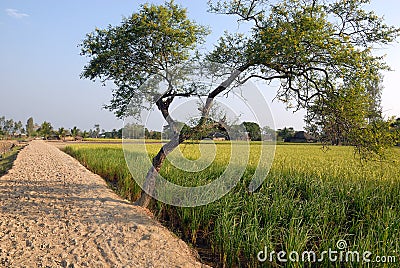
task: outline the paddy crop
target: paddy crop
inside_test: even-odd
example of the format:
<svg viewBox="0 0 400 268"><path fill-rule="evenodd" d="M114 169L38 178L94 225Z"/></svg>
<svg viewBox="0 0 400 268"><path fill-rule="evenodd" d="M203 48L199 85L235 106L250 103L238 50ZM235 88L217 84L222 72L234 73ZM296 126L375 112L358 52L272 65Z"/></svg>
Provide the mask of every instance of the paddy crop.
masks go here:
<svg viewBox="0 0 400 268"><path fill-rule="evenodd" d="M291 262L279 261L278 257L261 262L256 258L259 251L272 252L298 252L313 251L320 257L324 251L337 250L337 241L344 240L347 244L346 250L363 252L368 251L372 252L371 258L378 256L393 256L392 261L400 262L400 150L396 148L392 150L386 161L380 162L374 161L363 163L359 161L350 147L331 147L326 151L318 145L277 145L273 166L261 187L254 193L248 192L248 184L255 170L259 152L257 144L251 144L251 156L241 180L232 191L219 200L204 206L192 208L176 207L157 202L151 208L157 218L181 237L199 250L203 258L214 265L229 267L279 267L364 267L365 263L353 261L343 262L333 262L326 258L311 265L308 261ZM121 145L93 144L67 146L66 151L94 172L100 175L123 197L135 201L141 190L134 181L126 165ZM217 155L214 161L208 168L196 173L179 170L167 160L159 174L172 182L182 185L201 185L217 178L226 167L231 151L229 142L216 144ZM180 150L184 156L192 160L201 157L198 144L182 144ZM137 152L140 157L154 156L162 144L147 144L147 152ZM393 267L394 263L386 263L387 267Z"/></svg>

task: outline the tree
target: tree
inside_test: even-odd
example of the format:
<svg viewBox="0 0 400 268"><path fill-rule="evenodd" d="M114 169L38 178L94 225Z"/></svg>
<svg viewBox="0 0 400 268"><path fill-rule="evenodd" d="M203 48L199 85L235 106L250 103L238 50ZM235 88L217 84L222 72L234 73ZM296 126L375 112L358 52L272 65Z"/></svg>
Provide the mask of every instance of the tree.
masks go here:
<svg viewBox="0 0 400 268"><path fill-rule="evenodd" d="M161 132L157 131L150 131L149 136L150 139L161 140Z"/></svg>
<svg viewBox="0 0 400 268"><path fill-rule="evenodd" d="M367 160L376 158L379 160L385 159L386 155L387 149L392 147L400 143L400 133L399 129L394 128L392 120L390 119L388 120L378 119L373 121L369 124L364 127L355 129L351 134L362 138L355 139L354 146L359 152L362 159Z"/></svg>
<svg viewBox="0 0 400 268"><path fill-rule="evenodd" d="M146 134L143 130L144 126L140 125L132 124L127 123L125 126L124 138L131 139L141 139L145 138Z"/></svg>
<svg viewBox="0 0 400 268"><path fill-rule="evenodd" d="M94 127L94 131L93 129L91 137L94 138L98 138L100 133L100 126L99 124L95 124Z"/></svg>
<svg viewBox="0 0 400 268"><path fill-rule="evenodd" d="M117 138L117 136L118 134L116 129L114 128L111 133L111 138Z"/></svg>
<svg viewBox="0 0 400 268"><path fill-rule="evenodd" d="M325 98L318 101L309 107L307 112L306 121L307 126L306 129L321 141L335 145L347 144L354 145L357 141L357 129L363 128L376 121L382 120L380 101L382 86L382 77L379 73L379 69L370 68L367 74L359 72L356 77L345 78L339 92L328 94Z"/></svg>
<svg viewBox="0 0 400 268"><path fill-rule="evenodd" d="M7 139L13 132L14 127L14 123L13 119L7 119L9 120L5 120L4 123L3 130L5 134L6 138Z"/></svg>
<svg viewBox="0 0 400 268"><path fill-rule="evenodd" d="M266 126L261 129L261 134L263 137L262 141L263 140L272 140L272 141L276 140L277 136L276 131L270 127L268 126Z"/></svg>
<svg viewBox="0 0 400 268"><path fill-rule="evenodd" d="M125 19L120 26L112 27L102 30L97 29L94 33L88 34L82 45L82 55L90 56L91 60L82 73L82 77L94 80L98 78L103 82L111 79L117 87L110 104L106 107L114 111L118 117L126 116L128 111L138 114L142 109L147 108L143 104L144 100L151 100L158 99L157 106L176 135L170 142L163 146L159 153L155 156L153 169L149 174L145 191L150 192L154 189L154 179L160 168L167 154L177 147L186 138L177 136L177 130L168 110L171 103L175 97L196 95L198 93L189 88L171 88L160 96L156 91L146 92L140 91L140 87L147 79L161 71L167 71L172 67L187 62L192 56L191 51L204 37L207 32L206 28L198 25L187 19L186 10L170 1L161 6L142 4L140 11ZM148 205L151 197L143 193L139 203L144 206ZM132 99L137 106L132 109L126 109Z"/></svg>
<svg viewBox="0 0 400 268"><path fill-rule="evenodd" d="M33 136L34 130L34 122L32 117L30 117L27 121L26 128L26 132L28 136L29 137Z"/></svg>
<svg viewBox="0 0 400 268"><path fill-rule="evenodd" d="M123 129L122 128L118 130L117 133L117 138L122 139L122 135Z"/></svg>
<svg viewBox="0 0 400 268"><path fill-rule="evenodd" d="M48 139L48 137L52 134L53 130L53 128L49 122L44 121L41 125L38 131L39 131L40 135L41 135L45 138L43 139Z"/></svg>
<svg viewBox="0 0 400 268"><path fill-rule="evenodd" d="M5 135L4 129L5 121L5 119L6 121L5 116L1 116L0 119L0 134L1 136Z"/></svg>
<svg viewBox="0 0 400 268"><path fill-rule="evenodd" d="M243 125L240 125L234 124L229 127L229 139L232 140L247 140L249 137L247 133L245 128L243 128Z"/></svg>
<svg viewBox="0 0 400 268"><path fill-rule="evenodd" d="M284 129L278 129L277 132L277 136L279 140L283 141L287 141L294 137L295 131L292 127L287 128L287 127L282 128Z"/></svg>
<svg viewBox="0 0 400 268"><path fill-rule="evenodd" d="M7 117L3 116L1 117L0 118L0 135L3 136L3 134L6 138L6 140L9 136L13 136L16 134L22 134L24 131L23 126L21 121L15 121L12 119L7 119L5 118Z"/></svg>
<svg viewBox="0 0 400 268"><path fill-rule="evenodd" d="M82 137L85 138L90 137L90 133L85 130L82 134Z"/></svg>
<svg viewBox="0 0 400 268"><path fill-rule="evenodd" d="M77 137L80 133L80 129L77 128L77 126L75 126L70 130L72 137L76 138L76 135Z"/></svg>
<svg viewBox="0 0 400 268"><path fill-rule="evenodd" d="M57 134L61 140L65 141L65 136L66 136L68 132L64 127L60 127L57 132Z"/></svg>
<svg viewBox="0 0 400 268"><path fill-rule="evenodd" d="M150 137L150 133L148 129L146 128L145 127L144 135L146 139L149 139Z"/></svg>
<svg viewBox="0 0 400 268"><path fill-rule="evenodd" d="M210 10L215 13L237 16L239 20L251 23L252 29L247 35L227 33L220 38L213 51L206 56L207 61L223 64L230 67L230 71L213 69L214 76L220 74L222 81L215 87L206 91L197 85L182 86L178 83L168 83L174 74L175 67L181 64L190 65L198 54L195 46L203 41L207 30L186 18L186 10L171 1L159 6L155 5L142 5L140 11L123 20L122 25L103 29L97 29L88 35L81 45L81 54L91 59L82 72L82 77L103 82L111 81L116 85L111 102L107 107L121 117L139 114L146 106L145 101L155 101L158 108L174 134L170 142L164 145L153 160L153 166L148 172L141 197L136 204L147 206L151 200L150 195L154 190L156 175L160 169L166 156L182 142L207 129L214 128L216 123L211 123L208 116L216 97L229 91L232 87L240 85L251 79L260 79L265 81L280 80L280 86L276 98L296 108L307 108L315 103L341 91L344 78L354 80L359 73L366 74L365 79L371 81L368 70L386 68L382 58L371 55L371 48L376 44L386 44L395 40L399 33L398 29L386 25L383 20L372 12L366 12L363 7L367 0L328 1L310 0L303 1L291 0L275 2L264 0L256 1L240 0L210 2ZM199 119L195 125L177 130L169 112L170 105L176 98L185 98L193 96L203 96L207 97L200 111ZM165 78L167 86L161 93L148 86L145 91L141 86L150 78L157 74ZM185 71L178 74L178 79L185 80ZM221 125L225 122L216 122Z"/></svg>
<svg viewBox="0 0 400 268"><path fill-rule="evenodd" d="M242 123L248 134L250 140L253 141L261 141L261 129L259 125L257 123L253 122L244 122Z"/></svg>
<svg viewBox="0 0 400 268"><path fill-rule="evenodd" d="M23 125L21 121L17 121L19 122L14 122L14 125L12 133L14 136L16 133L21 134L23 130Z"/></svg>

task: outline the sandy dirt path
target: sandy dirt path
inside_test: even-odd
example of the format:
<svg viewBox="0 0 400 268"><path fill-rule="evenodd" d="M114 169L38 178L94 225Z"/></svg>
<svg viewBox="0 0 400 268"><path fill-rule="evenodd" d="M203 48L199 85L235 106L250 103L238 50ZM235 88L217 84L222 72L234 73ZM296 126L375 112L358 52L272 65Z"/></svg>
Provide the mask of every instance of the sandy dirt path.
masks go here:
<svg viewBox="0 0 400 268"><path fill-rule="evenodd" d="M150 217L140 208L132 205L120 198L107 186L103 179L84 168L78 161L60 151L53 146L42 141L33 141L20 152L9 173L0 178L0 267L206 267L194 259L194 253L187 245Z"/></svg>

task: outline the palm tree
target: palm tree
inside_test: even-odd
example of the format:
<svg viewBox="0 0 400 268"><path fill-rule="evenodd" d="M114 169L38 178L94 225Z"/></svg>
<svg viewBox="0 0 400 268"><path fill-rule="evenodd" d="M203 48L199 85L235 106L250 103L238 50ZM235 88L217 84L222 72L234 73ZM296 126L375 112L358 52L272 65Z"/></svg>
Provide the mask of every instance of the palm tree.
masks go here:
<svg viewBox="0 0 400 268"><path fill-rule="evenodd" d="M76 137L76 135L77 137L80 131L75 125L72 130L71 128L71 134L75 139Z"/></svg>
<svg viewBox="0 0 400 268"><path fill-rule="evenodd" d="M60 127L57 132L58 135L60 139L63 139L61 140L65 141L65 137L67 133L67 131L64 127Z"/></svg>

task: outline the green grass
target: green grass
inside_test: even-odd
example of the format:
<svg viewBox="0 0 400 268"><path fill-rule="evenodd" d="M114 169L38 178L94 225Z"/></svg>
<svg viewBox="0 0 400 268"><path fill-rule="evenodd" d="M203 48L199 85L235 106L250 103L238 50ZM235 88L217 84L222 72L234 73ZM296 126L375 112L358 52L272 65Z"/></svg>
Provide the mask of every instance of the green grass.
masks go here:
<svg viewBox="0 0 400 268"><path fill-rule="evenodd" d="M13 163L16 158L19 151L22 147L16 146L18 147L14 147L13 149L6 153L1 155L0 160L0 176L2 176L7 173L8 170L12 168Z"/></svg>
<svg viewBox="0 0 400 268"><path fill-rule="evenodd" d="M162 222L195 247L206 249L204 256L215 265L229 267L366 267L362 262L332 263L326 257L322 263L286 262L278 262L276 256L273 261L261 263L257 259L257 253L265 248L269 252L273 251L300 252L312 250L319 255L330 248L336 250L336 241L345 239L351 251L370 251L375 256L395 256L398 264L400 260L400 149L393 149L388 161L360 163L354 155L353 149L349 147L332 147L327 151L323 151L319 145L278 145L272 169L259 190L251 194L246 190L258 159L256 144L251 146L252 156L241 181L234 189L218 201L196 208L183 208L171 206L158 202L153 205L152 210ZM127 169L121 145L87 144L68 146L65 151L75 157L87 167L107 180L120 195L133 201L138 197L140 190ZM217 145L217 157L210 167L198 173L185 172L176 169L167 160L160 173L169 180L178 184L198 185L217 178L225 168L230 155L230 147L228 142ZM188 158L195 159L199 157L198 144L181 144L181 152ZM162 144L147 144L147 149L152 157ZM378 267L395 267L392 262ZM142 157L147 157L143 152L136 152Z"/></svg>

